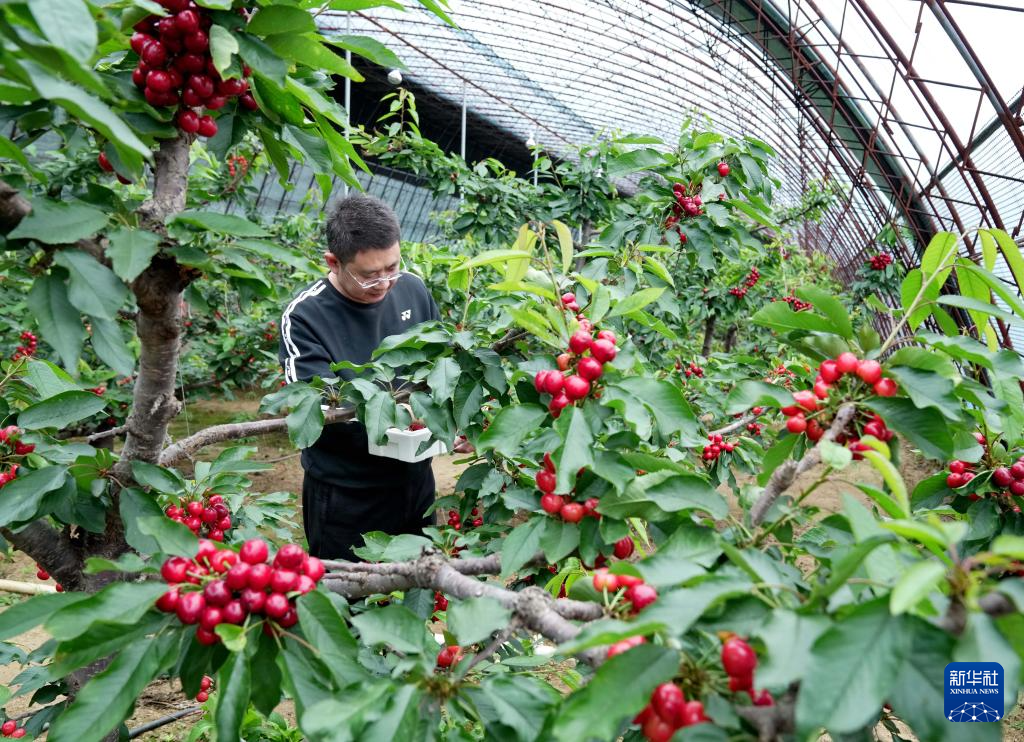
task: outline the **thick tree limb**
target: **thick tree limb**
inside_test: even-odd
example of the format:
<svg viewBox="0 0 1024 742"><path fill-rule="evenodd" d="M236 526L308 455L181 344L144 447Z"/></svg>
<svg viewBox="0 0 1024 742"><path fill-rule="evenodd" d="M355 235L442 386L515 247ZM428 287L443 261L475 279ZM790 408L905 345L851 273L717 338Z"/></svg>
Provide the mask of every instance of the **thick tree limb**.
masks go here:
<svg viewBox="0 0 1024 742"><path fill-rule="evenodd" d="M750 511L751 523L755 526L760 524L769 510L781 494L791 486L797 477L820 463L821 459L820 446L821 441L834 441L836 437L844 431L852 420L856 410L855 405L848 403L841 405L831 426L816 446L805 454L801 461L788 460L779 466L772 475L762 494Z"/></svg>
<svg viewBox="0 0 1024 742"><path fill-rule="evenodd" d="M29 524L17 531L4 527L0 529L0 535L14 547L30 557L59 583L70 589L77 585L81 578L82 562L78 555L74 544L66 532L57 531L44 520L40 519Z"/></svg>
<svg viewBox="0 0 1024 742"><path fill-rule="evenodd" d="M540 587L528 587L517 593L496 584L475 579L460 570L475 574L485 574L483 570L500 572L500 561L496 555L481 560L468 560L460 567L460 560L449 560L438 554L428 554L409 562L375 564L329 562L332 571L323 578L328 588L348 598L357 598L416 587L441 592L451 597L464 599L490 596L512 611L515 620L528 630L541 634L555 643L564 643L576 637L581 629L570 621L594 621L604 616L602 607L596 604L564 599L556 600ZM602 648L581 652L580 659L595 666L604 660L605 653Z"/></svg>
<svg viewBox="0 0 1024 742"><path fill-rule="evenodd" d="M0 234L6 234L14 230L17 226L31 211L31 204L14 188L0 179Z"/></svg>

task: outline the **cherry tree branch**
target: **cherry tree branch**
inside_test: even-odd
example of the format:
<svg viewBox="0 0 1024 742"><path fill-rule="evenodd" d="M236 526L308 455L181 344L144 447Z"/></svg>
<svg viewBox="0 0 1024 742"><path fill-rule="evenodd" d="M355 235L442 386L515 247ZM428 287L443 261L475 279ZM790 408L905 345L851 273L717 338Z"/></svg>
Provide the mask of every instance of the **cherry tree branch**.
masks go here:
<svg viewBox="0 0 1024 742"><path fill-rule="evenodd" d="M418 559L406 562L373 564L338 562L324 563L332 570L323 578L328 588L348 598L359 598L381 593L418 588L442 592L446 595L460 599L491 597L513 613L513 619L529 630L540 634L556 643L565 643L576 637L581 629L571 621L594 621L604 616L603 608L598 604L565 599L556 600L541 588L532 586L516 592L493 583L475 579L469 575L500 574L500 559L497 555L477 560L449 560L437 553L428 553ZM605 652L602 647L583 651L579 657L590 665L598 665L604 660Z"/></svg>
<svg viewBox="0 0 1024 742"><path fill-rule="evenodd" d="M727 435L744 428L750 423L756 420L758 417L752 414L747 414L729 424L722 427L716 430L709 431L709 435Z"/></svg>
<svg viewBox="0 0 1024 742"><path fill-rule="evenodd" d="M31 205L27 199L20 195L19 191L4 181L0 180L0 234L5 234L14 230L17 226L31 211Z"/></svg>
<svg viewBox="0 0 1024 742"><path fill-rule="evenodd" d="M0 527L0 535L14 547L31 557L38 565L51 574L57 582L69 587L74 586L80 578L82 564L67 533L59 531L51 526L44 520L40 519L32 522L16 531L6 527Z"/></svg>
<svg viewBox="0 0 1024 742"><path fill-rule="evenodd" d="M750 511L752 525L757 526L761 523L768 511L780 496L792 485L796 478L821 462L820 446L822 441L834 441L836 437L844 431L852 420L856 410L854 403L845 403L839 407L833 423L816 446L809 451L798 461L790 459L781 464L773 473L763 492Z"/></svg>

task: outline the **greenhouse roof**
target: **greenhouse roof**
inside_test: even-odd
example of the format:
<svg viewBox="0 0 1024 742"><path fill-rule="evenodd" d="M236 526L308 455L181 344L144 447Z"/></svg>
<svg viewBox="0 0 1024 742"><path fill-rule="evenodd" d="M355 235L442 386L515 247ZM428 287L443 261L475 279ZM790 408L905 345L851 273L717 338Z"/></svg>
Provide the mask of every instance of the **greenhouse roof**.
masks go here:
<svg viewBox="0 0 1024 742"><path fill-rule="evenodd" d="M1018 238L1024 219L1024 132L1021 128L1023 74L1012 52L1024 34L1024 3L1018 0L552 0L512 3L495 0L450 0L451 27L424 9L377 8L352 14L328 13L321 19L325 28L373 36L389 45L409 68L406 77L459 105L465 95L468 108L524 142L531 137L556 154L608 131L655 134L672 142L686 117L708 115L718 131L767 141L779 154L776 174L782 181L781 202L796 202L810 180L828 178L851 185L849 196L800 238L807 247L832 253L845 277L851 277L884 224L905 223L916 243L899 251L906 264L936 230L967 231L979 226L1001 227Z"/></svg>

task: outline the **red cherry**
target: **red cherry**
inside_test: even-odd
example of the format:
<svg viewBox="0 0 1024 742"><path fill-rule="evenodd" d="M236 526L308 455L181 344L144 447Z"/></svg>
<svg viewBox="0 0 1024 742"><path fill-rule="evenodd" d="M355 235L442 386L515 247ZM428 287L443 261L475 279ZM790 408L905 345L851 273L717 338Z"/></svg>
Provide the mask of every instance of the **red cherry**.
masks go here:
<svg viewBox="0 0 1024 742"><path fill-rule="evenodd" d="M137 55L141 55L145 45L155 40L153 37L146 33L140 32L135 32L130 39L130 47Z"/></svg>
<svg viewBox="0 0 1024 742"><path fill-rule="evenodd" d="M619 559L626 559L632 555L634 551L635 545L632 537L628 536L614 543L614 556Z"/></svg>
<svg viewBox="0 0 1024 742"><path fill-rule="evenodd" d="M176 587L169 590L160 597L156 602L156 606L161 612L171 613L176 611L179 598L178 588Z"/></svg>
<svg viewBox="0 0 1024 742"><path fill-rule="evenodd" d="M325 567L319 558L310 556L303 567L303 573L315 582L320 580L325 573Z"/></svg>
<svg viewBox="0 0 1024 742"><path fill-rule="evenodd" d="M890 378L882 378L873 385L873 390L877 396L884 397L891 397L897 395L898 387L895 381Z"/></svg>
<svg viewBox="0 0 1024 742"><path fill-rule="evenodd" d="M602 363L607 363L613 361L617 354L617 348L613 342L604 338L594 340L590 348L591 355L597 360Z"/></svg>
<svg viewBox="0 0 1024 742"><path fill-rule="evenodd" d="M647 606L656 601L658 595L656 590L653 586L643 583L631 586L625 594L626 599L632 603L634 612L638 612Z"/></svg>
<svg viewBox="0 0 1024 742"><path fill-rule="evenodd" d="M181 34L176 24L174 17L169 16L160 19L156 24L156 31L159 35L162 42L169 46L168 42L172 41L178 41Z"/></svg>
<svg viewBox="0 0 1024 742"><path fill-rule="evenodd" d="M217 579L206 584L203 590L203 595L207 604L213 606L222 607L232 600L232 594L231 590L223 580Z"/></svg>
<svg viewBox="0 0 1024 742"><path fill-rule="evenodd" d="M832 360L826 360L819 366L819 373L823 381L827 384L834 384L842 375L838 370L836 362Z"/></svg>
<svg viewBox="0 0 1024 742"><path fill-rule="evenodd" d="M210 77L204 74L193 74L188 79L187 86L196 92L201 98L206 99L213 95L214 91L214 82Z"/></svg>
<svg viewBox="0 0 1024 742"><path fill-rule="evenodd" d="M290 607L283 616L277 619L277 623L283 628L288 628L298 623L298 614L294 607Z"/></svg>
<svg viewBox="0 0 1024 742"><path fill-rule="evenodd" d="M580 359L577 370L579 376L588 381L592 381L601 377L603 370L603 364L595 358L589 357Z"/></svg>
<svg viewBox="0 0 1024 742"><path fill-rule="evenodd" d="M258 104L255 99L251 94L246 93L239 97L239 103L245 108L249 110L254 111L258 109Z"/></svg>
<svg viewBox="0 0 1024 742"><path fill-rule="evenodd" d="M1009 486L1009 490L1012 495L1017 496L1024 496L1024 480L1014 480Z"/></svg>
<svg viewBox="0 0 1024 742"><path fill-rule="evenodd" d="M563 505L560 511L560 515L564 521L572 523L577 523L581 521L585 514L584 508L582 504L574 502L570 502Z"/></svg>
<svg viewBox="0 0 1024 742"><path fill-rule="evenodd" d="M613 344L617 344L617 338L614 332L609 330L602 330L597 333L597 339L607 340Z"/></svg>
<svg viewBox="0 0 1024 742"><path fill-rule="evenodd" d="M305 574L300 574L295 589L301 594L305 594L316 588L315 582Z"/></svg>
<svg viewBox="0 0 1024 742"><path fill-rule="evenodd" d="M261 563L251 565L248 581L250 588L257 590L264 590L270 583L272 572L272 568L268 565Z"/></svg>
<svg viewBox="0 0 1024 742"><path fill-rule="evenodd" d="M536 483L539 490L545 493L550 493L554 492L556 485L556 478L554 474L545 470L541 470L536 476Z"/></svg>
<svg viewBox="0 0 1024 742"><path fill-rule="evenodd" d="M564 504L564 499L561 495L547 493L543 495L540 500L541 507L546 512L553 515L560 512Z"/></svg>
<svg viewBox="0 0 1024 742"><path fill-rule="evenodd" d="M167 52L163 44L157 40L150 40L144 47L140 56L143 62L148 66L152 68L162 67L165 63L167 58Z"/></svg>
<svg viewBox="0 0 1024 742"><path fill-rule="evenodd" d="M218 84L217 89L220 94L227 97L232 97L240 95L245 89L245 83L241 80L232 78L232 79L223 80Z"/></svg>
<svg viewBox="0 0 1024 742"><path fill-rule="evenodd" d="M720 176L725 177L729 175L731 170L729 165L725 161L718 163L717 169Z"/></svg>
<svg viewBox="0 0 1024 742"><path fill-rule="evenodd" d="M847 352L843 352L835 359L836 369L842 374L850 374L855 372L858 368L859 361L853 353Z"/></svg>
<svg viewBox="0 0 1024 742"><path fill-rule="evenodd" d="M185 581L190 564L189 560L182 557L171 557L161 566L161 576L168 584L177 584Z"/></svg>
<svg viewBox="0 0 1024 742"><path fill-rule="evenodd" d="M757 655L747 642L738 637L732 637L723 644L721 655L722 665L728 675L742 677L753 673L757 665Z"/></svg>
<svg viewBox="0 0 1024 742"><path fill-rule="evenodd" d="M789 418L786 423L786 427L789 432L795 434L802 434L807 428L807 422L803 415L798 414Z"/></svg>
<svg viewBox="0 0 1024 742"><path fill-rule="evenodd" d="M231 601L223 608L222 615L225 622L232 624L240 624L244 622L247 612L239 598Z"/></svg>
<svg viewBox="0 0 1024 742"><path fill-rule="evenodd" d="M586 397L590 390L590 383L585 379L578 375L571 375L564 380L565 395L572 401Z"/></svg>
<svg viewBox="0 0 1024 742"><path fill-rule="evenodd" d="M108 158L106 154L102 152L98 153L97 161L99 166L102 171L106 172L113 172L114 169Z"/></svg>
<svg viewBox="0 0 1024 742"><path fill-rule="evenodd" d="M267 595L262 589L245 588L240 592L240 599L244 608L250 613L262 613L264 609Z"/></svg>
<svg viewBox="0 0 1024 742"><path fill-rule="evenodd" d="M992 481L997 485L1003 487L1008 487L1014 479L1009 468L1004 467L999 467L992 472Z"/></svg>
<svg viewBox="0 0 1024 742"><path fill-rule="evenodd" d="M184 36L184 46L190 52L198 53L206 51L209 47L209 40L207 34L203 31L199 30Z"/></svg>
<svg viewBox="0 0 1024 742"><path fill-rule="evenodd" d="M242 590L248 586L248 581L252 566L244 562L240 562L231 566L226 575L225 580L229 588L233 590Z"/></svg>
<svg viewBox="0 0 1024 742"><path fill-rule="evenodd" d="M218 130L218 126L212 117L205 115L200 118L198 132L199 136L206 137L212 137L216 135Z"/></svg>
<svg viewBox="0 0 1024 742"><path fill-rule="evenodd" d="M545 452L543 459L544 466L545 470L551 472L552 474L556 473L556 468L552 458L550 452Z"/></svg>
<svg viewBox="0 0 1024 742"><path fill-rule="evenodd" d="M818 409L817 399L813 391L805 390L801 390L793 393L794 401L801 407L808 411L814 411Z"/></svg>
<svg viewBox="0 0 1024 742"><path fill-rule="evenodd" d="M218 110L224 107L227 103L227 97L215 95L207 98L204 106L210 110Z"/></svg>
<svg viewBox="0 0 1024 742"><path fill-rule="evenodd" d="M11 734L11 738L20 738L24 737L27 733L26 727L19 727L14 730Z"/></svg>
<svg viewBox="0 0 1024 742"><path fill-rule="evenodd" d="M275 619L279 619L285 615L291 607L287 597L280 593L275 592L267 596L263 611L269 617Z"/></svg>
<svg viewBox="0 0 1024 742"><path fill-rule="evenodd" d="M1016 480L1024 480L1024 462L1018 461L1012 465L1009 469L1011 476Z"/></svg>
<svg viewBox="0 0 1024 742"><path fill-rule="evenodd" d="M209 646L219 643L220 640L217 634L201 626L196 628L196 637L198 642L204 645ZM199 695L205 695L201 693L196 695L198 700Z"/></svg>
<svg viewBox="0 0 1024 742"><path fill-rule="evenodd" d="M269 551L266 542L260 539L253 539L245 542L242 546L239 552L239 557L241 561L252 565L264 563L268 557Z"/></svg>
<svg viewBox="0 0 1024 742"><path fill-rule="evenodd" d="M0 732L5 736L10 736L15 730L18 724L13 720L6 720L0 728Z"/></svg>
<svg viewBox="0 0 1024 742"><path fill-rule="evenodd" d="M644 735L649 742L668 742L672 737L675 731L674 724L667 721L656 714L652 714L643 721L642 726L642 731Z"/></svg>
<svg viewBox="0 0 1024 742"><path fill-rule="evenodd" d="M205 601L203 595L198 592L189 592L178 595L179 597L176 608L176 613L180 621L187 625L194 624L198 622L205 607Z"/></svg>
<svg viewBox="0 0 1024 742"><path fill-rule="evenodd" d="M557 418L563 409L570 404L570 401L564 393L560 393L552 398L551 402L549 404L549 410L553 417Z"/></svg>
<svg viewBox="0 0 1024 742"><path fill-rule="evenodd" d="M593 342L590 333L582 330L578 330L570 337L569 344L570 350L575 354L580 355L590 348Z"/></svg>
<svg viewBox="0 0 1024 742"><path fill-rule="evenodd" d="M207 605L204 609L199 620L199 626L209 631L213 631L218 625L224 622L224 617L221 608L216 606Z"/></svg>
<svg viewBox="0 0 1024 742"><path fill-rule="evenodd" d="M222 531L230 530L232 523L230 517L225 516L219 520L217 524L217 528Z"/></svg>
<svg viewBox="0 0 1024 742"><path fill-rule="evenodd" d="M607 591L614 592L619 588L618 576L610 573L606 568L602 568L595 571L592 579L594 588L599 592Z"/></svg>
<svg viewBox="0 0 1024 742"><path fill-rule="evenodd" d="M813 393L818 399L825 400L827 399L830 388L830 386L822 379L816 382L813 387Z"/></svg>
<svg viewBox="0 0 1024 742"><path fill-rule="evenodd" d="M753 673L740 676L730 676L728 686L731 692L749 691L753 686Z"/></svg>
<svg viewBox="0 0 1024 742"><path fill-rule="evenodd" d="M656 714L667 722L674 723L677 717L681 714L685 701L682 690L675 683L668 682L657 686L651 697L651 704Z"/></svg>
<svg viewBox="0 0 1024 742"><path fill-rule="evenodd" d="M275 557L273 564L279 569L293 570L298 571L302 567L306 554L302 547L296 544L286 544L280 549Z"/></svg>
<svg viewBox="0 0 1024 742"><path fill-rule="evenodd" d="M543 391L554 396L559 394L564 389L564 379L562 375L556 371L548 370L545 375L544 382Z"/></svg>
<svg viewBox="0 0 1024 742"><path fill-rule="evenodd" d="M298 583L299 575L297 572L287 569L275 569L271 575L270 588L273 593L287 593L293 591Z"/></svg>
<svg viewBox="0 0 1024 742"><path fill-rule="evenodd" d="M757 692L749 691L750 698L755 706L770 706L774 705L774 700L770 692L766 689Z"/></svg>
<svg viewBox="0 0 1024 742"><path fill-rule="evenodd" d="M196 695L195 700L200 703L204 703L208 700L209 696L208 692L204 691L201 691Z"/></svg>
<svg viewBox="0 0 1024 742"><path fill-rule="evenodd" d="M867 384L873 385L879 381L882 377L882 369L880 364L874 360L863 360L858 365L856 373Z"/></svg>
<svg viewBox="0 0 1024 742"><path fill-rule="evenodd" d="M200 26L200 16L195 10L183 10L174 17L174 22L178 31L183 34L190 34L199 30Z"/></svg>
<svg viewBox="0 0 1024 742"><path fill-rule="evenodd" d="M200 54L188 52L176 58L174 62L174 67L184 73L200 73L204 71L206 66L205 58Z"/></svg>

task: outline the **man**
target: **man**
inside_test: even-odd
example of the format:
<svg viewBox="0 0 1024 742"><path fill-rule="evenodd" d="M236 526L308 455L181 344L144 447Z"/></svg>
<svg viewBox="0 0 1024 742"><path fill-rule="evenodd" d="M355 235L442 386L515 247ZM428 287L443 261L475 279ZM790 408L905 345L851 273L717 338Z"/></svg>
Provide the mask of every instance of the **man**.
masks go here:
<svg viewBox="0 0 1024 742"><path fill-rule="evenodd" d="M400 230L394 211L377 198L354 194L336 202L328 216L326 232L328 250L324 254L329 273L295 296L282 315L279 354L287 383L314 377L352 379L351 371L331 372L330 363L344 360L360 364L368 361L383 338L404 332L420 322L439 319L439 310L421 278L401 271ZM323 558L355 559L351 549L363 545L362 533L378 530L392 534L417 533L431 521L424 515L435 499L435 489L430 460L408 463L369 454L366 428L358 422L328 424L316 444L302 451L303 481L303 521L310 553Z"/></svg>

